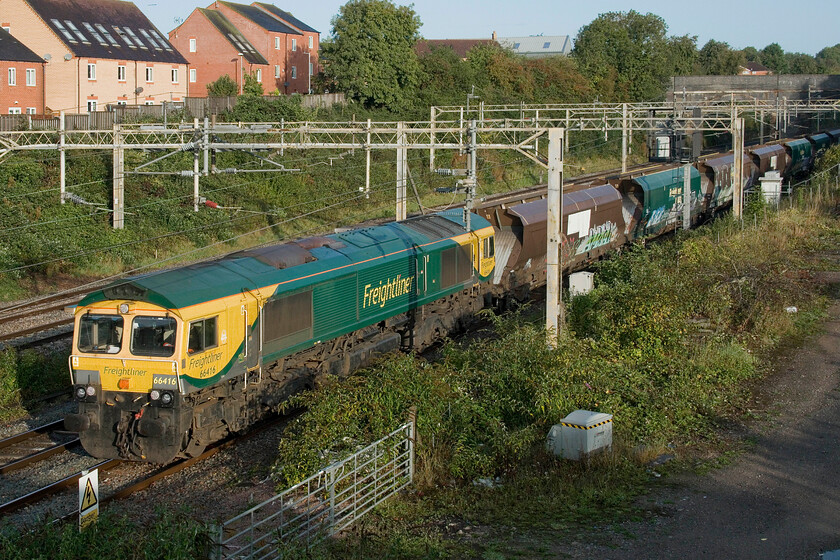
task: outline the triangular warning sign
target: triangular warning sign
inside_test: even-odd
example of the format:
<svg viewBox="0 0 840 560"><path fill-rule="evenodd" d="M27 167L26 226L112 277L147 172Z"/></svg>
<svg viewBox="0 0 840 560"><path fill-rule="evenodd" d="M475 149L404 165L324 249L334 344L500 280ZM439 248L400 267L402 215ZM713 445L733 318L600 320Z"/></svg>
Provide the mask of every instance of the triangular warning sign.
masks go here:
<svg viewBox="0 0 840 560"><path fill-rule="evenodd" d="M92 507L96 506L98 500L92 484L90 477L87 481L81 506L81 511L84 511Z"/></svg>

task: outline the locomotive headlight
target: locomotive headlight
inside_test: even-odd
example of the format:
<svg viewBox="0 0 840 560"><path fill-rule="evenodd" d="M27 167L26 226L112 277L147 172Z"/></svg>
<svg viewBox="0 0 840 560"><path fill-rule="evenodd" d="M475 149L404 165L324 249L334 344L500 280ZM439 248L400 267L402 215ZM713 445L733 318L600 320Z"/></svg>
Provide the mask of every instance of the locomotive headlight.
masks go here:
<svg viewBox="0 0 840 560"><path fill-rule="evenodd" d="M77 386L75 390L75 394L77 399L81 400L85 399L86 395L86 388L83 386Z"/></svg>
<svg viewBox="0 0 840 560"><path fill-rule="evenodd" d="M87 397L91 397L95 396L96 392L96 391L95 387L91 386L87 386L86 390L85 390Z"/></svg>
<svg viewBox="0 0 840 560"><path fill-rule="evenodd" d="M173 401L173 394L167 391L163 391L160 397L160 400L162 405L167 406L171 405Z"/></svg>
<svg viewBox="0 0 840 560"><path fill-rule="evenodd" d="M150 393L150 399L153 401L157 401L161 396L160 391L156 389L153 389Z"/></svg>
<svg viewBox="0 0 840 560"><path fill-rule="evenodd" d="M123 303L119 305L119 313L123 314L127 314L129 311L129 304L125 303Z"/></svg>

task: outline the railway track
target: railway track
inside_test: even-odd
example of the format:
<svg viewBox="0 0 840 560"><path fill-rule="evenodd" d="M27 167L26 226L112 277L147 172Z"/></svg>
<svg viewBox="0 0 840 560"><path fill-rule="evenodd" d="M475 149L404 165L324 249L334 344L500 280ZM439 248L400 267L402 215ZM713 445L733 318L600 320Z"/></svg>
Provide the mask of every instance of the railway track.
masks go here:
<svg viewBox="0 0 840 560"><path fill-rule="evenodd" d="M100 505L116 500L123 499L148 488L156 482L186 469L237 443L255 436L291 418L296 414L292 413L270 420L239 436L230 438L212 445L200 455L192 458L179 460L157 468L141 478L110 493L101 492L99 498ZM0 505L0 515L8 515L46 499L55 494L68 489L75 490L78 480L83 476L83 472L77 472ZM101 472L113 471L123 465L137 465L117 459L100 461L87 470L97 469ZM28 433L50 428L58 422L0 441L0 452L4 442L18 438L25 442ZM77 516L77 512L73 511L59 518L66 521L71 520Z"/></svg>
<svg viewBox="0 0 840 560"><path fill-rule="evenodd" d="M74 319L68 316L56 318L56 314L61 313L69 306L76 305L81 298L92 290L90 286L47 296L34 300L0 307L0 346L44 332L51 333L36 339L35 343L43 343L67 336Z"/></svg>
<svg viewBox="0 0 840 560"><path fill-rule="evenodd" d="M7 438L0 440L0 475L4 475L44 460L52 456L80 446L79 438L71 432L65 432L63 420L59 420Z"/></svg>

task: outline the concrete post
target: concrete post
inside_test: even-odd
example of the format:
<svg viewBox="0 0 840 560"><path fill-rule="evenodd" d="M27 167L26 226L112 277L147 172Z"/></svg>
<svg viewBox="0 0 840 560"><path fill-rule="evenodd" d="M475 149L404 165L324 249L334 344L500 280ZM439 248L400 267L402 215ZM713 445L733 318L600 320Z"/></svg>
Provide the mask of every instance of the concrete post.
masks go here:
<svg viewBox="0 0 840 560"><path fill-rule="evenodd" d="M371 155L371 150L370 146L371 140L371 119L367 119L367 133L365 150L366 152L366 163L365 184L364 191L366 200L370 198L370 177Z"/></svg>
<svg viewBox="0 0 840 560"><path fill-rule="evenodd" d="M744 118L735 118L733 122L733 151L734 155L733 176L733 215L737 218L742 218L743 208L743 168L744 138L743 136Z"/></svg>
<svg viewBox="0 0 840 560"><path fill-rule="evenodd" d="M627 169L628 141L628 125L627 104L623 102L622 107L622 150L621 159L622 173L626 173Z"/></svg>
<svg viewBox="0 0 840 560"><path fill-rule="evenodd" d="M548 212L546 268L547 277L546 298L546 327L549 347L557 348L561 325L562 299L562 269L560 260L562 230L563 178L563 146L565 129L552 127L549 131L548 164L548 187L547 200Z"/></svg>
<svg viewBox="0 0 840 560"><path fill-rule="evenodd" d="M209 175L209 120L206 116L204 119L203 142L203 174L205 177Z"/></svg>
<svg viewBox="0 0 840 560"><path fill-rule="evenodd" d="M113 214L112 223L114 229L124 229L124 178L125 174L124 167L124 149L122 145L122 141L120 129L121 125L113 124L113 142L114 146L113 153Z"/></svg>
<svg viewBox="0 0 840 560"><path fill-rule="evenodd" d="M199 206L199 176L200 178L199 161L201 148L197 143L193 151L194 155L193 176L194 200L194 212L198 212ZM194 136L196 143L198 142L199 132L199 122L198 118L194 118L194 128L195 132Z"/></svg>
<svg viewBox="0 0 840 560"><path fill-rule="evenodd" d="M397 141L398 145L397 150L397 166L396 189L396 205L395 220L401 221L406 219L407 211L406 179L407 155L406 138L403 122L398 122L398 128Z"/></svg>
<svg viewBox="0 0 840 560"><path fill-rule="evenodd" d="M691 195L691 166L686 164L683 168L683 211L682 213L683 229L686 230L690 229L691 225L691 209L690 205Z"/></svg>
<svg viewBox="0 0 840 560"><path fill-rule="evenodd" d="M61 204L65 204L66 186L66 123L64 111L60 111L60 124L59 152L60 158L60 200Z"/></svg>
<svg viewBox="0 0 840 560"><path fill-rule="evenodd" d="M433 105L430 109L430 143L433 147L435 143L435 108ZM430 172L434 172L435 168L435 150L432 146L429 151L429 168Z"/></svg>

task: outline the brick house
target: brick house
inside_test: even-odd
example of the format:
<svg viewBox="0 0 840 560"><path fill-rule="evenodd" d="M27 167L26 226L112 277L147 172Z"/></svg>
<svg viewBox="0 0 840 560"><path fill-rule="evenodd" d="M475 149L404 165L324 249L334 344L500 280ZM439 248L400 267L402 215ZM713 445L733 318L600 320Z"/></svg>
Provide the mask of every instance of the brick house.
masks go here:
<svg viewBox="0 0 840 560"><path fill-rule="evenodd" d="M739 75L772 75L773 73L770 69L763 65L757 62L746 62L744 66L739 66Z"/></svg>
<svg viewBox="0 0 840 560"><path fill-rule="evenodd" d="M281 10L272 4L254 2L252 5L257 7L296 29L304 36L302 44L293 45L289 54L289 67L297 68L299 76L301 68L306 71L306 75L299 78L300 82L295 82L295 87L300 87L296 84L302 84L305 78L306 88L302 91L308 91L311 85L310 81L312 77L320 72L319 59L320 33L315 29L294 17L291 13Z"/></svg>
<svg viewBox="0 0 840 560"><path fill-rule="evenodd" d="M261 80L266 94L278 90L281 94L305 91L292 86L292 82L299 82L299 77L291 79L291 68L288 57L293 48L297 48L303 37L301 33L264 11L256 7L238 3L217 1L211 6L226 16L233 24L264 56L268 62L270 69L269 76L263 75Z"/></svg>
<svg viewBox="0 0 840 560"><path fill-rule="evenodd" d="M54 111L84 112L104 109L107 104L159 104L165 101L181 101L187 95L187 62L133 3L119 0L0 0L0 21L7 23L14 35L40 56L47 60L44 68L45 108Z"/></svg>
<svg viewBox="0 0 840 560"><path fill-rule="evenodd" d="M17 114L35 114L44 112L44 60L4 29L10 26L4 21L0 30L0 113Z"/></svg>
<svg viewBox="0 0 840 560"><path fill-rule="evenodd" d="M308 92L310 85L310 68L317 69L318 32L273 5L256 3L249 5L216 0L206 8L196 8L186 20L168 35L172 44L186 55L190 65L190 96L206 96L206 85L226 74L232 77L242 89L243 74L250 74L262 83L265 93L278 92L284 94Z"/></svg>
<svg viewBox="0 0 840 560"><path fill-rule="evenodd" d="M189 76L190 96L195 97L207 96L206 86L224 75L228 75L237 82L241 94L244 74L253 75L265 83L265 77L269 75L269 62L223 13L217 10L196 8L181 25L169 33L171 43L184 53L189 61L190 69Z"/></svg>

